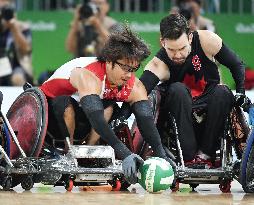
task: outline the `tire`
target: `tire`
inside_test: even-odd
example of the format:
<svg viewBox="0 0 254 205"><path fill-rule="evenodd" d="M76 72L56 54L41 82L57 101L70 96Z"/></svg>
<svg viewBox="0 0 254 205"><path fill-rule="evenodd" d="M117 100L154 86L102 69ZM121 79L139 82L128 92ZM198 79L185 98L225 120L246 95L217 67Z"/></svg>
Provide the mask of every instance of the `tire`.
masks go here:
<svg viewBox="0 0 254 205"><path fill-rule="evenodd" d="M246 148L243 154L242 159L240 173L240 182L244 191L247 193L254 193L254 183L252 187L250 183L254 180L254 130L252 130L247 142Z"/></svg>
<svg viewBox="0 0 254 205"><path fill-rule="evenodd" d="M18 96L11 106L6 115L13 131L17 131L17 138L22 148L28 157L32 156L33 157L38 157L41 151L45 138L48 121L48 106L46 98L42 91L38 88L30 88L25 91ZM11 139L10 144L10 159L15 159L20 157L20 152L15 143ZM23 113L22 115L19 113Z"/></svg>
<svg viewBox="0 0 254 205"><path fill-rule="evenodd" d="M27 191L33 188L34 183L33 178L32 176L29 176L25 178L21 183L21 187Z"/></svg>
<svg viewBox="0 0 254 205"><path fill-rule="evenodd" d="M9 191L12 187L12 177L8 176L4 179L4 183L2 185L4 191Z"/></svg>

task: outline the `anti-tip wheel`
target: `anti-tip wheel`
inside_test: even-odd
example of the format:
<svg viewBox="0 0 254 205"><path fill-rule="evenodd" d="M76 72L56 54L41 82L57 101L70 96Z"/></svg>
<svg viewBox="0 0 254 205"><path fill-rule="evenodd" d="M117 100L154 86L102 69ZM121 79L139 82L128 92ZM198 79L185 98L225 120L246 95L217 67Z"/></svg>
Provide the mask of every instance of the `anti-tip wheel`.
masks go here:
<svg viewBox="0 0 254 205"><path fill-rule="evenodd" d="M72 191L74 184L73 180L71 179L69 179L65 184L65 189L70 192L71 191Z"/></svg>
<svg viewBox="0 0 254 205"><path fill-rule="evenodd" d="M33 178L32 176L29 176L25 178L21 183L21 187L27 191L33 188L34 183Z"/></svg>

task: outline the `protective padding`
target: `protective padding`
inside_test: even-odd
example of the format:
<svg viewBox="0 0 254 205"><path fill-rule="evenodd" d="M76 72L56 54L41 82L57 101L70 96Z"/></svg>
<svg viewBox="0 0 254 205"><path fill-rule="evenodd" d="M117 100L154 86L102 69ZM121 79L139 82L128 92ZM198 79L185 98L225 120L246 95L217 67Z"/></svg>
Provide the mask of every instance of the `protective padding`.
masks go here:
<svg viewBox="0 0 254 205"><path fill-rule="evenodd" d="M133 132L133 152L138 154L144 159L146 159L146 157L151 156L153 153L150 147L147 143L145 143L141 134L138 128L136 120L135 119L132 125L131 132L132 134ZM159 112L160 101L161 99L160 93L158 90L154 89L149 95L148 98L149 102L151 105L152 111L154 118L154 122L156 123L158 118Z"/></svg>
<svg viewBox="0 0 254 205"><path fill-rule="evenodd" d="M27 156L31 156L35 157L39 156L45 138L48 121L48 106L47 101L45 96L41 90L37 88L31 88L26 90L26 91L19 95L10 108L7 114L7 117L13 130L16 134L18 140L22 148ZM10 159L14 159L20 156L20 151L12 139L10 142Z"/></svg>

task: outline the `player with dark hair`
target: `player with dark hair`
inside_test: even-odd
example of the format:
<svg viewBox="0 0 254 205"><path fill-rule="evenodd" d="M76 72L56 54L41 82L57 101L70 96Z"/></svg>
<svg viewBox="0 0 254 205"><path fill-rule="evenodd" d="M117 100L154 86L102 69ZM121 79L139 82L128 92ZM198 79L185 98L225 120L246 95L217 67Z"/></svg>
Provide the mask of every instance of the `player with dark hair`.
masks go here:
<svg viewBox="0 0 254 205"><path fill-rule="evenodd" d="M212 166L212 161L218 148L219 140L222 135L225 122L234 104L234 97L230 89L225 85L220 85L220 78L218 68L215 62L216 61L228 67L236 83L236 103L241 106L246 99L244 84L244 77L245 69L244 65L237 55L223 43L222 39L216 34L210 31L204 30L199 30L191 32L185 17L179 14L171 14L160 21L160 30L161 36L160 40L162 47L151 61L146 65L145 70L140 79L149 94L160 81L163 83L160 85L162 98L160 108L160 113L157 124L158 129L163 138L163 133L161 128L170 112L176 120L179 131L179 138L181 146L183 150L183 156L187 166L198 163ZM123 109L123 113L128 116L126 103ZM206 115L204 121L200 123L200 117Z"/></svg>
<svg viewBox="0 0 254 205"><path fill-rule="evenodd" d="M49 104L49 131L55 130L59 136L59 131L63 139L70 137L71 144L74 139L82 139L93 128L98 135L105 141L114 148L117 156L123 160L123 170L130 183L136 183L136 171L138 164L143 162L140 156L131 152L117 137L106 121L110 119L112 112L114 103L118 101L126 102L130 104L138 123L140 129L144 138L151 146L156 156L167 159L165 152L162 146L159 134L153 122L153 118L151 108L148 103L146 91L142 83L135 77L135 73L139 68L142 61L149 56L150 51L146 44L127 27L121 31L111 34L98 57L83 57L72 60L63 65L40 87L47 97ZM78 93L78 102L69 96ZM59 128L56 131L56 121Z"/></svg>

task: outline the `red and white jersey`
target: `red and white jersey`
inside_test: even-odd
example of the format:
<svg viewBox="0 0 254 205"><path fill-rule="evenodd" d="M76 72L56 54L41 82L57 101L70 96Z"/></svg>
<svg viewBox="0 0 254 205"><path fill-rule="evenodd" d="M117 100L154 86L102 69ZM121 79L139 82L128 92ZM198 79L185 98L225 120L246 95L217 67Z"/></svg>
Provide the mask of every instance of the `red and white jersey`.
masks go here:
<svg viewBox="0 0 254 205"><path fill-rule="evenodd" d="M70 79L71 71L79 66L82 69L86 69L94 73L102 82L102 92L100 96L103 99L110 99L122 102L127 100L129 96L134 85L135 80L135 76L133 73L130 78L125 85L121 86L121 88L117 87L111 87L106 75L106 63L98 61L95 57L81 57L72 60L66 63L56 70L52 76L45 82L39 87L44 93L48 97L52 98L63 95L73 95L77 93L77 89L72 86L69 79Z"/></svg>

